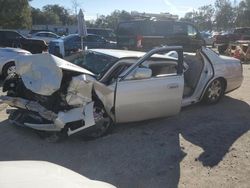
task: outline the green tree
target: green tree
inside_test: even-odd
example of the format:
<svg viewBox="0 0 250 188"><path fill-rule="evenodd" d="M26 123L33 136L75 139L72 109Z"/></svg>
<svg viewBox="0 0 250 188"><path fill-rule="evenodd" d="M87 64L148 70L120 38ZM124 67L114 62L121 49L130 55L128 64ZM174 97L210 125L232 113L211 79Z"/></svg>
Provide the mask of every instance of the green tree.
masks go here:
<svg viewBox="0 0 250 188"><path fill-rule="evenodd" d="M199 8L198 7L198 11L194 11L186 13L184 17L184 18L180 19L183 21L190 22L196 25L199 29L200 30L212 30L213 26L213 21L214 13L215 11L213 6L211 5L206 5Z"/></svg>
<svg viewBox="0 0 250 188"><path fill-rule="evenodd" d="M2 28L17 29L30 28L31 26L32 21L31 16L31 8L30 8L28 0L0 0L0 25Z"/></svg>
<svg viewBox="0 0 250 188"><path fill-rule="evenodd" d="M198 27L202 30L212 30L213 24L213 19L215 11L214 7L211 5L207 5L200 7L198 10L198 19L197 17L198 23Z"/></svg>
<svg viewBox="0 0 250 188"><path fill-rule="evenodd" d="M216 0L215 5L216 12L215 13L215 19L216 25L218 29L229 29L235 26L236 16L234 8L233 8L231 3L230 0Z"/></svg>
<svg viewBox="0 0 250 188"><path fill-rule="evenodd" d="M109 28L116 29L117 26L120 21L127 21L132 19L132 18L131 14L123 10L122 11L116 10L111 13L111 14L106 16L102 15L97 18L94 25L96 27L105 28Z"/></svg>
<svg viewBox="0 0 250 188"><path fill-rule="evenodd" d="M244 0L246 1L241 1L237 7L236 8L236 12L237 16L236 21L236 26L240 27L249 26L250 26L250 0Z"/></svg>
<svg viewBox="0 0 250 188"><path fill-rule="evenodd" d="M43 7L43 11L46 15L50 15L54 20L57 16L59 18L59 22L63 24L64 25L69 25L70 20L69 19L70 16L69 11L62 6L56 5L47 5ZM54 21L56 21L55 19Z"/></svg>

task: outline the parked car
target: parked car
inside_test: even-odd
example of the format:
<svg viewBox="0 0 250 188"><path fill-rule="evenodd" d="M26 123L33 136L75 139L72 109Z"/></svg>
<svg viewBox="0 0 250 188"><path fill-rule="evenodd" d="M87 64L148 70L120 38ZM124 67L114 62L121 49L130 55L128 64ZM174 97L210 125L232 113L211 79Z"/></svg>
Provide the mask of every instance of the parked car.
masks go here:
<svg viewBox="0 0 250 188"><path fill-rule="evenodd" d="M50 41L53 40L60 38L60 36L52 32L45 32L41 31L41 32L34 33L31 37L31 38L43 40L44 40L48 45Z"/></svg>
<svg viewBox="0 0 250 188"><path fill-rule="evenodd" d="M214 44L214 37L209 33L205 32L201 32L201 35L205 41L206 45L208 46L212 46L213 48Z"/></svg>
<svg viewBox="0 0 250 188"><path fill-rule="evenodd" d="M119 23L117 29L117 44L118 48L123 49L146 51L150 50L155 47L164 46L166 45L171 46L176 45L183 46L185 52L186 51L193 52L205 45L205 41L201 36L199 31L191 24L185 22L175 21L164 21L142 20L131 21L123 22Z"/></svg>
<svg viewBox="0 0 250 188"><path fill-rule="evenodd" d="M49 53L53 54L59 57L64 57L68 56L77 51L80 49L81 49L81 39L79 35L77 34L72 34L65 37L59 38L61 39L54 40L49 43ZM111 41L109 41L98 35L92 34L88 34L86 38L83 38L83 46L85 46L89 49L94 48L116 48L116 43Z"/></svg>
<svg viewBox="0 0 250 188"><path fill-rule="evenodd" d="M95 34L101 36L110 41L116 41L116 36L113 30L111 29L95 28L87 28L88 35L89 34Z"/></svg>
<svg viewBox="0 0 250 188"><path fill-rule="evenodd" d="M28 127L53 133L53 138L69 135L82 131L85 136L95 138L105 135L118 123L133 122L175 115L179 113L182 107L203 101L209 104L215 104L221 99L223 95L240 87L243 79L241 62L237 59L219 55L210 49L204 47L195 53L183 53L182 47L164 47L154 49L147 53L136 51L101 49L88 50L83 58L74 60L76 65L49 54L40 54L21 57L16 63L17 67L16 74L6 80L2 91L8 91L6 96L0 96L1 101L17 109L9 110L11 123L24 125Z"/></svg>
<svg viewBox="0 0 250 188"><path fill-rule="evenodd" d="M113 185L103 182L89 179L73 171L66 168L49 162L41 161L0 161L0 187L3 188L35 188L33 187L40 188L115 188Z"/></svg>
<svg viewBox="0 0 250 188"><path fill-rule="evenodd" d="M230 42L234 42L238 40L249 40L250 38L250 27L243 27L239 28L235 28L233 32L226 32L216 36L215 39L215 47L216 45L220 54L224 53L226 49L227 49Z"/></svg>
<svg viewBox="0 0 250 188"><path fill-rule="evenodd" d="M28 35L30 37L34 34L38 32L53 32L47 29L33 29L31 30L30 31Z"/></svg>
<svg viewBox="0 0 250 188"><path fill-rule="evenodd" d="M15 31L11 30L0 30L0 47L8 47L21 48L26 50L34 54L39 53L43 53L41 52L47 51L48 47L45 41L36 39L30 39L25 37L19 33Z"/></svg>
<svg viewBox="0 0 250 188"><path fill-rule="evenodd" d="M15 71L15 60L18 56L23 55L30 55L32 54L28 51L22 49L16 48L0 48L0 75L4 78L5 78L10 74L14 73Z"/></svg>

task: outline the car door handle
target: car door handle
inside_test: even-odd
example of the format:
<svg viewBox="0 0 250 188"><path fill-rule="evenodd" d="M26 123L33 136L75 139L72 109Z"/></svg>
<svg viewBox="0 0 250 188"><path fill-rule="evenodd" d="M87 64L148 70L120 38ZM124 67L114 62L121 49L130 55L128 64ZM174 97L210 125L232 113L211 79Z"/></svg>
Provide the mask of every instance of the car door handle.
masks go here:
<svg viewBox="0 0 250 188"><path fill-rule="evenodd" d="M177 84L169 84L168 87L170 89L174 89L179 88L179 85Z"/></svg>

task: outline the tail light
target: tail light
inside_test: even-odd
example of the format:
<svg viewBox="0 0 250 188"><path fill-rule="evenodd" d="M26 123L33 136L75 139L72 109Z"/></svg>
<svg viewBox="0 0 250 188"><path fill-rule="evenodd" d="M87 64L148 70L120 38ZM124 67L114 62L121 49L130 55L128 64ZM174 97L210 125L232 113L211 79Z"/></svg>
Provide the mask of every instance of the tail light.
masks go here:
<svg viewBox="0 0 250 188"><path fill-rule="evenodd" d="M142 48L143 47L142 44L143 37L139 35L137 36L136 37L136 47L138 48Z"/></svg>

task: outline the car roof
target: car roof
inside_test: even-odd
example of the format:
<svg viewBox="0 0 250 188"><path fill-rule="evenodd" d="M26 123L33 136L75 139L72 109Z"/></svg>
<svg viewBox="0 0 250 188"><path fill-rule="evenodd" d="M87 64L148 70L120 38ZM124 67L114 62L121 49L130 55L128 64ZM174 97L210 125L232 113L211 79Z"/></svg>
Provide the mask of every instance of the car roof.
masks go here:
<svg viewBox="0 0 250 188"><path fill-rule="evenodd" d="M109 49L91 49L88 51L91 51L99 53L110 56L120 59L123 58L139 58L145 55L147 53L145 52L136 51L126 50ZM176 60L176 58L168 56L169 55L164 55L156 54L152 56L155 58L169 59Z"/></svg>
<svg viewBox="0 0 250 188"><path fill-rule="evenodd" d="M31 53L29 51L22 49L18 48L4 47L0 47L0 51L3 52L14 52L18 53L20 52L27 53Z"/></svg>
<svg viewBox="0 0 250 188"><path fill-rule="evenodd" d="M16 30L6 29L0 29L0 32L13 32L20 33Z"/></svg>
<svg viewBox="0 0 250 188"><path fill-rule="evenodd" d="M66 41L72 39L74 37L79 36L80 38L79 34L72 34L65 36L61 38L62 40ZM102 36L94 34L87 34L87 36L95 36L102 37Z"/></svg>
<svg viewBox="0 0 250 188"><path fill-rule="evenodd" d="M113 29L107 28L87 28L87 30L102 30L109 31L113 31Z"/></svg>
<svg viewBox="0 0 250 188"><path fill-rule="evenodd" d="M34 33L34 34L47 33L53 34L57 35L55 33L47 31L42 31Z"/></svg>

